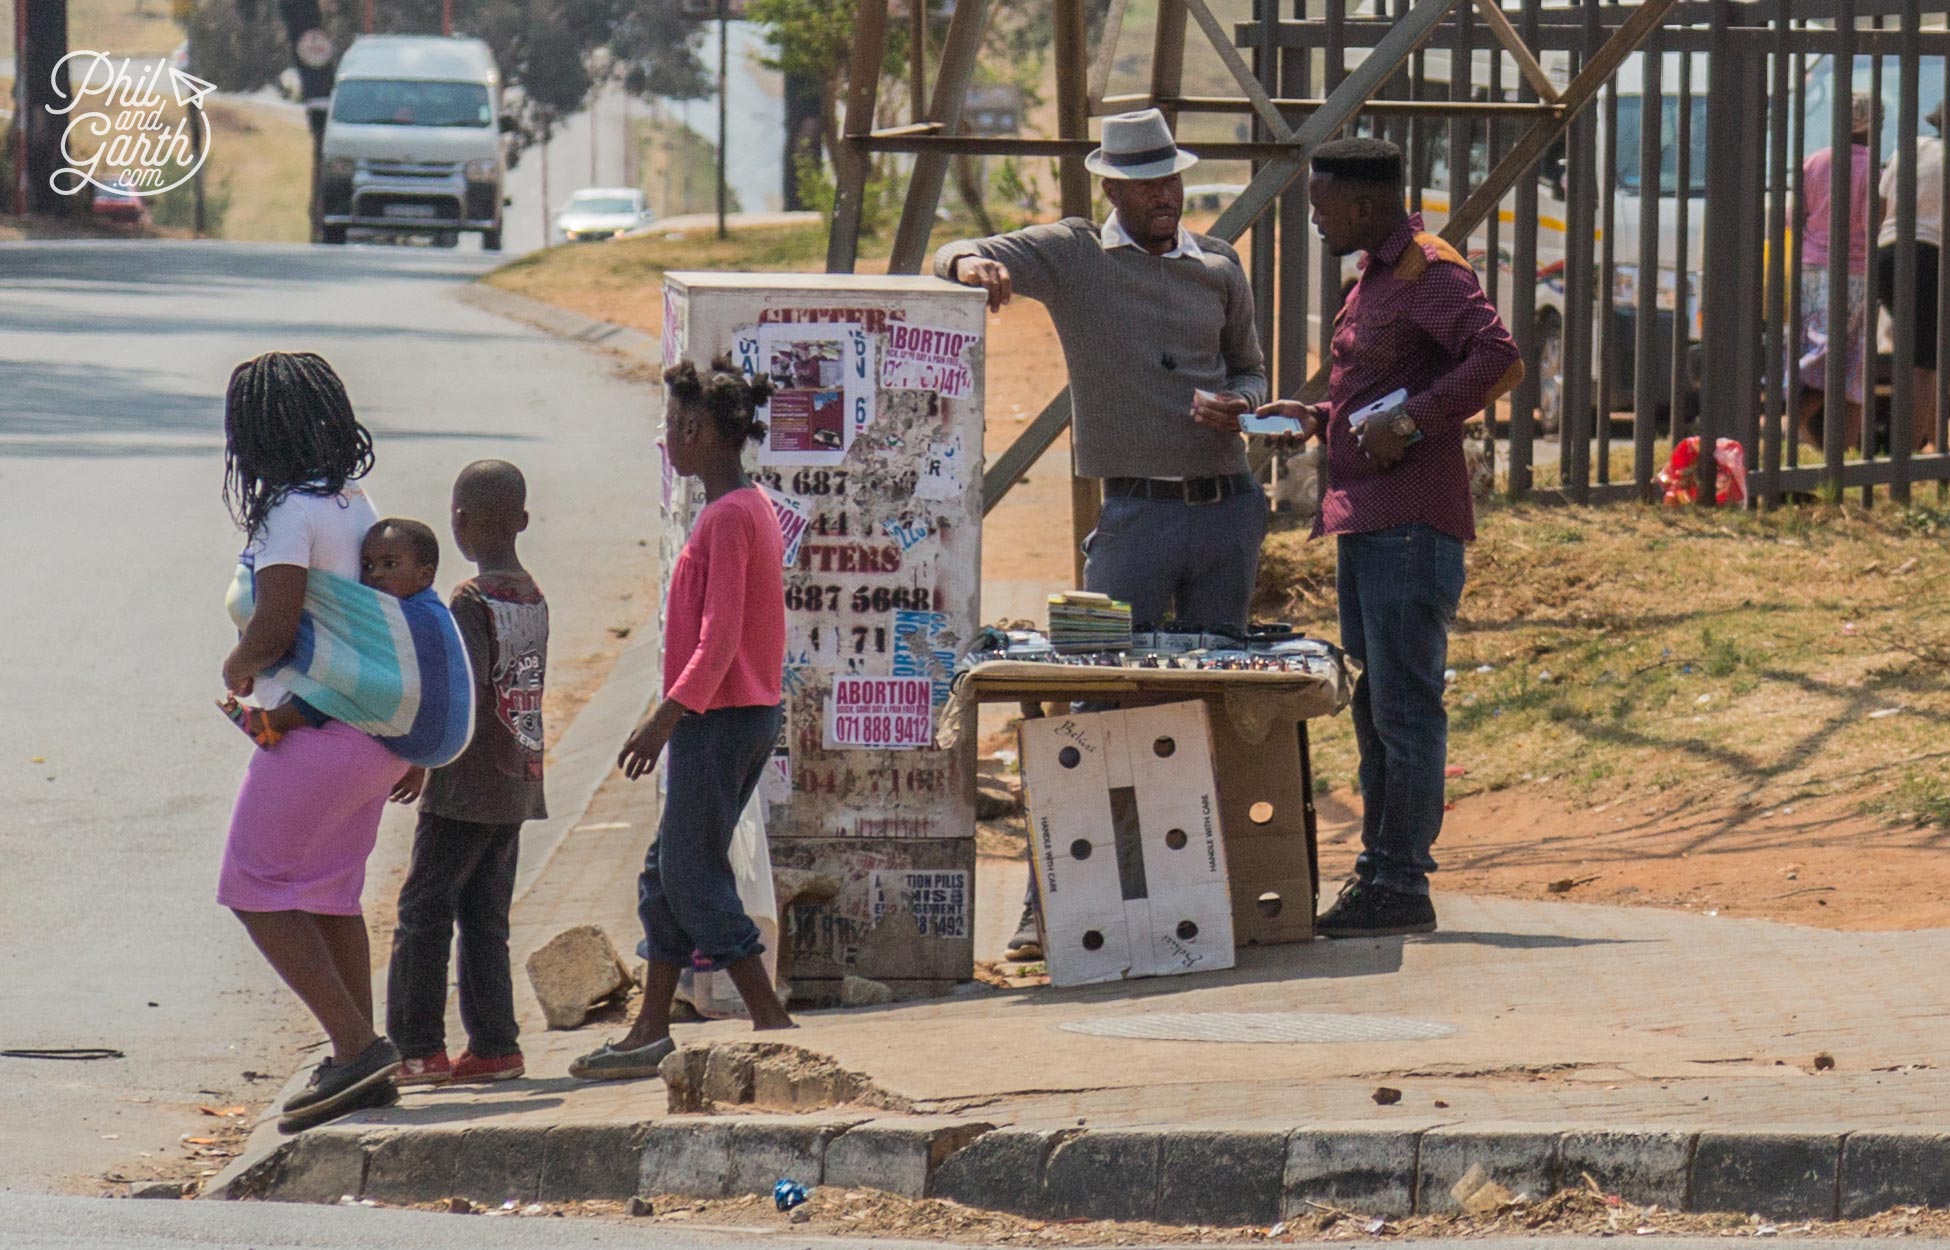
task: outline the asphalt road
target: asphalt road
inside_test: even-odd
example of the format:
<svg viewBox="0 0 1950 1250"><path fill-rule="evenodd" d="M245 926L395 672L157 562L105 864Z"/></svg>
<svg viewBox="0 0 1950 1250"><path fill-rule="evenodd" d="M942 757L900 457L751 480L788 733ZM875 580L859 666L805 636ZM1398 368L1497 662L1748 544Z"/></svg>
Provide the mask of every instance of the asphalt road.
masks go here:
<svg viewBox="0 0 1950 1250"><path fill-rule="evenodd" d="M215 1250L282 1250L386 1250L407 1245L420 1250L552 1250L654 1247L658 1250L703 1250L750 1245L901 1250L940 1243L800 1236L788 1234L685 1229L612 1220L466 1216L345 1207L314 1208L258 1204L237 1204L0 1197L0 1250L119 1250L179 1246ZM1548 1236L1532 1238L1417 1242L1426 1246L1466 1246L1471 1250L1585 1250L1596 1241L1591 1237ZM1633 1250L1704 1250L1727 1245L1724 1239L1636 1238ZM1876 1242L1863 1239L1822 1239L1821 1250L1874 1250ZM1901 1244L1921 1250L1946 1250L1950 1242L1906 1239Z"/></svg>
<svg viewBox="0 0 1950 1250"><path fill-rule="evenodd" d="M241 540L220 504L223 390L234 363L269 348L319 350L338 367L379 452L369 486L382 512L426 518L442 535L452 474L489 454L516 460L529 474L533 520L524 553L552 599L554 679L654 611L655 453L650 434L652 389L620 378L607 359L461 304L453 295L492 258L427 249L111 242L0 245L0 527L7 591L0 599L0 642L8 666L0 722L0 1048L107 1046L127 1052L126 1060L84 1063L0 1059L0 1190L91 1189L106 1172L138 1176L183 1152L178 1136L209 1124L194 1108L268 1098L318 1035L212 896L230 802L250 747L214 708L220 660L233 636L221 602ZM390 900L409 822L391 812L368 878L368 899ZM450 547L439 585L449 588L465 571Z"/></svg>

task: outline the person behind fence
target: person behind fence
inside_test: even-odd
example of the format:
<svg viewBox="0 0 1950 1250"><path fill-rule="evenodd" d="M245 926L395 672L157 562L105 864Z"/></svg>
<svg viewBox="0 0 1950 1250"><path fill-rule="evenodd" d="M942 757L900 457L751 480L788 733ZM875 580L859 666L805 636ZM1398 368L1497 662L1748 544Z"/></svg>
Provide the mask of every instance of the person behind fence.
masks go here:
<svg viewBox="0 0 1950 1250"><path fill-rule="evenodd" d="M667 454L675 473L701 478L706 500L671 574L666 612L663 699L630 735L617 761L632 781L648 774L668 747L663 818L639 879L639 915L644 929L648 976L640 1013L625 1038L575 1060L570 1075L586 1081L655 1076L661 1061L675 1050L669 1018L684 966L727 971L758 1031L794 1028L764 966L762 937L741 902L729 854L738 819L755 792L783 724L782 681L786 637L782 537L772 502L743 472L742 449L766 434L754 411L774 389L767 377L747 378L722 357L703 375L688 361L666 370Z"/></svg>
<svg viewBox="0 0 1950 1250"><path fill-rule="evenodd" d="M517 538L528 526L525 479L518 467L503 460L482 460L464 467L451 490L450 523L456 545L477 571L454 589L449 604L467 651L476 693L474 731L466 750L451 763L425 774L408 873L401 887L387 985L387 1031L404 1058L395 1084L424 1085L515 1079L525 1073L515 1013L509 949L510 921L522 823L545 818L542 711L549 627L548 603L517 553ZM468 1047L450 1060L445 1033L449 955L458 930L457 995Z"/></svg>
<svg viewBox="0 0 1950 1250"><path fill-rule="evenodd" d="M1804 390L1800 412L1803 437L1819 445L1827 382L1829 342L1829 311L1834 295L1829 286L1829 259L1835 248L1846 248L1844 383L1847 445L1859 448L1862 444L1862 420L1866 371L1867 279L1870 238L1878 232L1871 219L1870 187L1875 165L1868 141L1878 121L1874 97L1863 91L1852 96L1848 204L1839 207L1831 200L1831 172L1837 157L1835 147L1824 148L1807 157L1803 169L1804 194L1801 215L1801 293L1802 327L1798 372ZM1836 237L1842 224L1836 216L1846 210L1846 240Z"/></svg>
<svg viewBox="0 0 1950 1250"><path fill-rule="evenodd" d="M1911 416L1914 450L1922 451L1934 438L1937 420L1938 277L1943 214L1942 181L1944 106L1940 101L1925 120L1940 132L1937 137L1919 136L1915 148L1914 312L1909 328L1913 344L1914 389ZM1880 196L1885 208L1875 254L1877 299L1891 318L1891 332L1902 333L1902 328L1893 322L1898 304L1897 243L1898 214L1896 205L1903 152L1893 153L1881 179Z"/></svg>
<svg viewBox="0 0 1950 1250"><path fill-rule="evenodd" d="M1078 217L942 247L934 258L937 277L987 290L992 311L1020 293L1046 305L1063 349L1071 390L1076 473L1102 481L1103 507L1097 526L1084 541L1084 588L1128 603L1138 629L1177 625L1244 635L1268 516L1268 503L1246 460L1238 419L1268 395L1251 287L1232 247L1183 226L1183 174L1198 158L1178 148L1162 112L1149 109L1104 119L1101 146L1085 159L1113 208L1101 225ZM1032 888L1009 957L1040 958Z"/></svg>
<svg viewBox="0 0 1950 1250"><path fill-rule="evenodd" d="M1358 138L1326 142L1313 151L1310 190L1314 222L1328 250L1339 257L1362 251L1360 276L1335 320L1327 401L1317 407L1280 399L1259 410L1300 420L1300 434L1279 436L1288 445L1322 437L1329 475L1313 534L1336 536L1341 645L1362 668L1351 699L1363 803L1363 848L1350 881L1316 927L1329 938L1433 932L1437 925L1427 877L1437 867L1430 853L1443 821L1447 718L1443 702L1448 638L1464 584L1464 544L1475 538L1472 497L1463 445L1463 423L1514 386L1524 375L1518 351L1468 261L1405 208L1402 151L1382 139Z"/></svg>

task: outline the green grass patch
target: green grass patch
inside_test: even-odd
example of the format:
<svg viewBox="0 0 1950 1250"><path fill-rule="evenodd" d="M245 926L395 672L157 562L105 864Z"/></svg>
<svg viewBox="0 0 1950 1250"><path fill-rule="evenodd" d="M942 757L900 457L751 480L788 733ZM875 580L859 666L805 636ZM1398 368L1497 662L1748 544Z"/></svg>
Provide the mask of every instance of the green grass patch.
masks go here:
<svg viewBox="0 0 1950 1250"><path fill-rule="evenodd" d="M1932 507L1819 507L1758 514L1623 505L1597 509L1494 505L1484 510L1450 654L1451 760L1468 771L1450 784L1452 797L1521 785L1539 786L1570 802L1591 804L1661 794L1716 806L1774 805L1812 796L1856 795L1867 810L1949 826L1950 623L1941 619L1950 558L1939 536L1950 514ZM1258 609L1335 638L1334 549L1289 529L1270 538ZM1316 730L1317 767L1328 776L1352 777L1356 759L1350 726L1341 717Z"/></svg>

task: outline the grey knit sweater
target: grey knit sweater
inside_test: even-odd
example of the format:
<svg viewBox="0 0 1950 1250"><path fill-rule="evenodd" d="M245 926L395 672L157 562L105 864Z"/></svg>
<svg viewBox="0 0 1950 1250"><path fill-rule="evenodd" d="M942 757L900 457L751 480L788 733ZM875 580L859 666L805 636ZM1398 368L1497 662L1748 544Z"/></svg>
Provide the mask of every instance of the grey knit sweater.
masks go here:
<svg viewBox="0 0 1950 1250"><path fill-rule="evenodd" d="M935 256L935 274L950 281L958 257L980 254L1008 266L1014 292L1047 305L1064 352L1072 390L1077 468L1086 477L1205 477L1246 470L1243 439L1196 424L1189 415L1195 389L1236 392L1256 405L1267 400L1267 380L1255 326L1253 296L1236 253L1220 240L1194 235L1203 256L1159 257L1134 246L1104 249L1098 226L1078 217L992 237L947 244Z"/></svg>

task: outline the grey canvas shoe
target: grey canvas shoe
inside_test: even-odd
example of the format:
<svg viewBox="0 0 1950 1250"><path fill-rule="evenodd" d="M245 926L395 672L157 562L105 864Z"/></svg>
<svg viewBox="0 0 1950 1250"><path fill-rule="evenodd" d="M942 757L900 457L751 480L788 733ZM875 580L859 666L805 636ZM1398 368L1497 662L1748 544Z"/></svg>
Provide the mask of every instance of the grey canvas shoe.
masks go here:
<svg viewBox="0 0 1950 1250"><path fill-rule="evenodd" d="M673 1038L665 1037L641 1047L630 1049L618 1049L607 1043L596 1050L577 1059L570 1065L569 1074L576 1079L593 1081L658 1077L660 1063L677 1049Z"/></svg>

